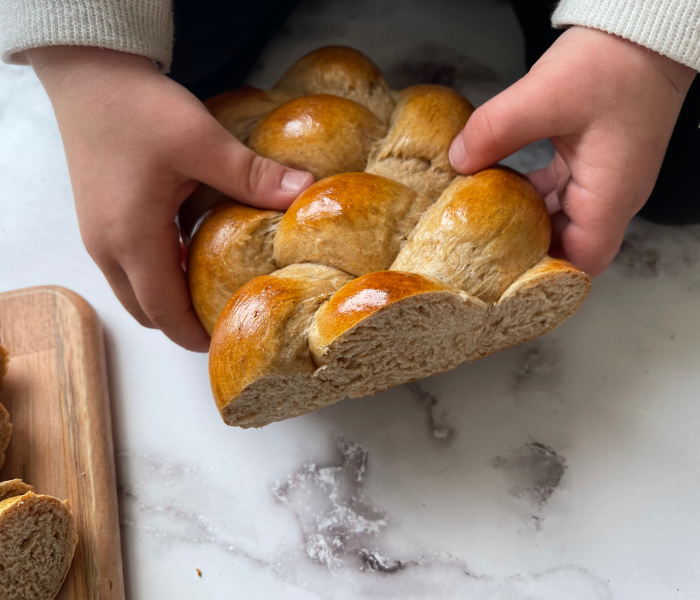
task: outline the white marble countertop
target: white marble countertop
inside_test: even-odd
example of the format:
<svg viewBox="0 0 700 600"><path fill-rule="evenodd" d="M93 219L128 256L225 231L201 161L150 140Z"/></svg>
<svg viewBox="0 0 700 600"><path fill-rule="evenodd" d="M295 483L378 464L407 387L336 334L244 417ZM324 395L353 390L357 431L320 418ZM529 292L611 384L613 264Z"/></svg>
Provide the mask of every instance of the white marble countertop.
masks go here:
<svg viewBox="0 0 700 600"><path fill-rule="evenodd" d="M70 185L55 120L45 94L30 69L2 65L0 79L0 290L55 283L80 292L99 312L106 330L117 456L126 583L130 599L371 599L384 598L623 599L698 598L700 583L700 228L667 228L634 221L614 266L593 284L593 292L579 313L552 334L448 373L365 399L346 401L313 414L253 431L228 428L221 421L209 393L206 357L181 350L156 332L140 328L123 310L82 246L72 205ZM371 55L397 86L432 79L453 85L480 103L523 73L521 38L507 2L351 2L305 2L268 48L252 81L268 86L293 58L327 43L350 43ZM511 159L511 165L532 169L548 160L549 148L542 143Z"/></svg>

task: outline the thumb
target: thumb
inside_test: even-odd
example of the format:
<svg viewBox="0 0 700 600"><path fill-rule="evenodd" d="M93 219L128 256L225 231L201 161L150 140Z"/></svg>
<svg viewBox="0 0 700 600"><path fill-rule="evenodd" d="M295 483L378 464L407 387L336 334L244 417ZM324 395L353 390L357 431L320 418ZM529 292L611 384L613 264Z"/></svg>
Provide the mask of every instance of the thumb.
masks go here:
<svg viewBox="0 0 700 600"><path fill-rule="evenodd" d="M574 123L564 121L560 104L561 99L542 77L532 70L529 74L481 106L471 115L464 128L452 142L449 155L453 168L460 173L472 173L491 166L509 156L532 142L565 134L575 129Z"/></svg>
<svg viewBox="0 0 700 600"><path fill-rule="evenodd" d="M298 195L315 181L311 173L285 167L276 162L258 155L244 145L215 121L213 127L208 131L200 148L200 154L184 170L186 175L210 186L238 201L255 207L282 210L286 209Z"/></svg>

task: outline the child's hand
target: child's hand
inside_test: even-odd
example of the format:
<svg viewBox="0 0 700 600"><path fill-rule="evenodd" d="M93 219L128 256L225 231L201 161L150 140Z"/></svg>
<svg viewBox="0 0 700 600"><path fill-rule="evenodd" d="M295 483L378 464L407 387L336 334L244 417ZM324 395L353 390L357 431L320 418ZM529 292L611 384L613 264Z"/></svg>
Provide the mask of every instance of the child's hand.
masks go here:
<svg viewBox="0 0 700 600"><path fill-rule="evenodd" d="M201 181L242 202L255 206L284 209L314 180L310 174L288 169L254 154L221 127L200 102L184 88L160 73L148 59L115 51L74 47L56 47L30 50L30 60L52 101L64 143L82 237L90 255L102 270L120 301L143 326L160 328L170 339L190 350L207 351L209 339L193 311L184 272L181 267L179 236L175 221L179 207Z"/></svg>
<svg viewBox="0 0 700 600"><path fill-rule="evenodd" d="M597 30L575 27L563 34L522 79L475 111L462 132L454 141L450 153L452 164L461 173L471 173L491 165L536 140L550 138L557 152L549 167L529 174L531 179L545 197L552 217L553 237L554 254L561 254L594 277L607 268L620 247L627 224L649 197L658 174L678 113L695 74L693 70L633 43Z"/></svg>

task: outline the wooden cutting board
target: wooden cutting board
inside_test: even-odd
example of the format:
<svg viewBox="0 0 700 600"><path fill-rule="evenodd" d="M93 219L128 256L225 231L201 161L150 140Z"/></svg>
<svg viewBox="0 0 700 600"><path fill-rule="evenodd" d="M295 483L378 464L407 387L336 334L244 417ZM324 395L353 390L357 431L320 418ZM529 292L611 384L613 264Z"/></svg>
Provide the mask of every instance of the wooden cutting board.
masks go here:
<svg viewBox="0 0 700 600"><path fill-rule="evenodd" d="M95 312L83 298L66 289L54 286L33 288L0 294L0 341L10 352L10 362L6 385L0 394L0 400L9 411L14 428L5 465L0 473L1 480L19 478L34 486L35 491L70 500L77 520L79 540L72 566L58 598L62 600L124 600L124 592L113 443L102 330Z"/></svg>

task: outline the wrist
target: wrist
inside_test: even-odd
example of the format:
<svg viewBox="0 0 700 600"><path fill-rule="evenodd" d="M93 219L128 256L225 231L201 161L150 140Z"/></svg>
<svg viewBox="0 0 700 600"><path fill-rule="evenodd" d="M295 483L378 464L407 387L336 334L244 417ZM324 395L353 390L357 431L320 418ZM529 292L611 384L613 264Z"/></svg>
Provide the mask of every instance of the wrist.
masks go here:
<svg viewBox="0 0 700 600"><path fill-rule="evenodd" d="M688 91L697 73L694 69L658 53L654 51L643 48L646 52L647 58L655 69L668 80L671 85L680 93L684 96Z"/></svg>
<svg viewBox="0 0 700 600"><path fill-rule="evenodd" d="M615 43L620 48L624 48L627 53L642 58L644 63L648 64L658 73L679 93L685 96L696 74L693 69L653 50L618 35L598 29L576 25L567 30L579 35L588 35L588 32L594 32L598 35L602 34ZM610 60L616 60L616 54L610 53ZM641 64L638 58L633 58L632 63Z"/></svg>
<svg viewBox="0 0 700 600"><path fill-rule="evenodd" d="M108 72L119 73L147 72L160 73L149 59L136 55L118 51L84 46L53 46L30 49L26 53L30 64L35 71L50 97L62 86L69 82L95 81L99 77Z"/></svg>

